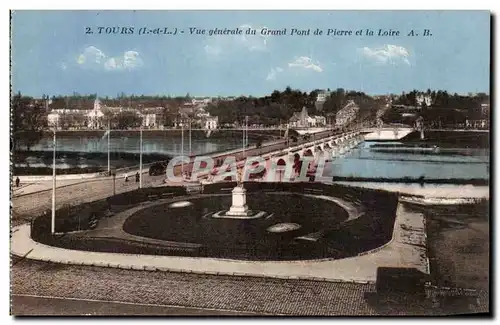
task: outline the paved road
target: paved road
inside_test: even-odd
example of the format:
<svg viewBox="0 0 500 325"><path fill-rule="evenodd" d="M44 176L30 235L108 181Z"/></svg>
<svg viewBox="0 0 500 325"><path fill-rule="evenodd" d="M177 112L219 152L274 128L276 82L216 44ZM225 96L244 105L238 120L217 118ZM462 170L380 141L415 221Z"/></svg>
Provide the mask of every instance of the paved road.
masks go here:
<svg viewBox="0 0 500 325"><path fill-rule="evenodd" d="M431 315L488 311L488 292L479 292L480 305L475 307L462 307L457 310L444 310L433 307L432 298L406 307L396 306L381 306L370 298L376 289L374 284L296 280L206 275L129 270L84 266L55 264L21 259L14 257L11 272L12 312L16 314L55 313L109 313L112 308L116 313L149 314L156 315L160 313L191 315L237 314L242 315L298 315L307 316L348 315ZM435 297L449 291L429 289L429 297ZM462 291L454 291L449 293L456 295ZM55 297L68 299L52 299L43 297Z"/></svg>
<svg viewBox="0 0 500 325"><path fill-rule="evenodd" d="M23 295L13 294L11 302L11 314L17 316L55 316L59 315L74 316L84 315L101 316L125 316L129 315L138 316L144 315L153 316L257 316L266 314L203 308L163 305L146 304L115 301L95 300L72 298L35 296L33 295Z"/></svg>
<svg viewBox="0 0 500 325"><path fill-rule="evenodd" d="M58 207L68 204L74 204L94 201L108 197L113 194L113 182L112 178L104 178L91 181L74 184L56 189L56 203ZM12 198L12 224L16 225L27 221L35 214L51 209L52 191L44 191ZM126 182L121 178L116 178L116 194L133 190L138 188L138 184L133 179L133 177L129 177L130 181ZM162 184L165 178L165 175L153 176L143 174L143 187Z"/></svg>

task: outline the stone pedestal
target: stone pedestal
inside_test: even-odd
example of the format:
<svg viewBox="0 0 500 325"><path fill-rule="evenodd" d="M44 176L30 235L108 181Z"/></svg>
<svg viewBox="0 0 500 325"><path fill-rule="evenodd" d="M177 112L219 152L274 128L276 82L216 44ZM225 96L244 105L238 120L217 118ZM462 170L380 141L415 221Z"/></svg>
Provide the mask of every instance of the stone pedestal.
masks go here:
<svg viewBox="0 0 500 325"><path fill-rule="evenodd" d="M231 206L229 211L227 211L226 215L231 216L247 216L249 211L247 206L246 203L246 189L241 186L236 186L232 191L232 206Z"/></svg>

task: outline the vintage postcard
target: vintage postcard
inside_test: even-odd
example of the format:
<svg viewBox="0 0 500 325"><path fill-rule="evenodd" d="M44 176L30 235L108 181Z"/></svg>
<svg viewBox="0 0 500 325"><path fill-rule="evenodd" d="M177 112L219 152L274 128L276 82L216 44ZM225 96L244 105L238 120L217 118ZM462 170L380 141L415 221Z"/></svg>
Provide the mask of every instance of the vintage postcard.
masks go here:
<svg viewBox="0 0 500 325"><path fill-rule="evenodd" d="M484 315L490 313L490 11L26 11L11 11L11 315L18 315L349 316L410 315Z"/></svg>

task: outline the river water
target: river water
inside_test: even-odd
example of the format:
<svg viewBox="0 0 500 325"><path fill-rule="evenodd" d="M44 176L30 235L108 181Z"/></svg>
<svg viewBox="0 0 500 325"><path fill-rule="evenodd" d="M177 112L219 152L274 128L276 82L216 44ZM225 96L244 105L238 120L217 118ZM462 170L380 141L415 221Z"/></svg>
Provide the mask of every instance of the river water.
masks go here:
<svg viewBox="0 0 500 325"><path fill-rule="evenodd" d="M465 179L489 179L489 149L459 148L444 149L439 152L426 152L418 151L418 145L416 151L408 150L411 146L397 142L391 143L383 142L384 146L392 144L403 151L391 151L384 148L376 148L382 143L372 142L363 142L346 154L336 158L326 166L324 175L344 177L379 178L417 178L450 179L454 178ZM57 168L100 166L107 167L107 137L86 137L60 136L57 142ZM139 164L138 154L140 150L140 142L139 137L110 137L111 165L121 167ZM146 157L150 155L149 160L153 161L178 155L182 152L181 146L182 140L180 136L171 136L167 137L143 138L143 151ZM191 152L195 155L201 155L213 152L234 149L241 147L241 138L229 137L225 138L192 138L191 143ZM52 138L46 138L32 148L33 153L28 154L22 161L16 162L16 166L25 167L52 167ZM189 155L189 139L185 135L184 142L184 155ZM117 153L129 153L124 156Z"/></svg>
<svg viewBox="0 0 500 325"><path fill-rule="evenodd" d="M187 156L190 152L194 155L201 155L209 153L233 149L241 147L242 139L229 137L225 138L192 138L190 147L189 138L186 134L183 139L179 136L157 137L143 137L143 146L144 162L166 159L183 154ZM58 136L57 141L56 167L58 168L107 166L108 141L106 136L100 137L84 136L80 137L68 136ZM110 137L111 166L119 167L139 165L140 137L134 137ZM15 163L17 167L52 167L53 138L44 138L37 145L33 146L30 153L25 153L25 157Z"/></svg>
<svg viewBox="0 0 500 325"><path fill-rule="evenodd" d="M489 149L458 148L444 149L437 153L431 151L424 153L418 148L409 147L399 142L389 143L395 145L404 152L391 152L390 150L382 151L375 146L382 144L377 142L363 142L347 154L333 160L332 164L325 167L325 174L330 176L368 178L386 178L390 179L401 178L418 178L422 177L436 179L470 179L474 178L483 179L489 179ZM390 144L384 141L383 145Z"/></svg>
<svg viewBox="0 0 500 325"><path fill-rule="evenodd" d="M57 138L57 150L61 151L97 153L95 152L107 153L108 149L107 137L83 137L63 136ZM143 152L161 154L169 156L173 156L181 154L182 150L182 137L170 136L166 137L161 137L143 138ZM241 145L241 139L237 138L191 138L191 147L192 153L198 155L228 149L233 149ZM115 152L140 153L140 137L110 137L110 151ZM52 138L45 138L32 148L33 151L50 151L53 147L53 142ZM184 154L188 154L189 150L189 138L185 134L184 139Z"/></svg>

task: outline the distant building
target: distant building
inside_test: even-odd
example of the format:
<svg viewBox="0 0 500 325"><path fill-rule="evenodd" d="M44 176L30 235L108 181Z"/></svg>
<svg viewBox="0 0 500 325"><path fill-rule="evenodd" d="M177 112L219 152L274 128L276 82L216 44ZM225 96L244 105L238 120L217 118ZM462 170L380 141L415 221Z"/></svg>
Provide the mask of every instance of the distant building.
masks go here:
<svg viewBox="0 0 500 325"><path fill-rule="evenodd" d="M149 113L145 114L142 114L142 126L148 128L153 128L157 127L157 114L153 113Z"/></svg>
<svg viewBox="0 0 500 325"><path fill-rule="evenodd" d="M318 92L316 100L315 105L317 111L321 111L323 110L323 106L326 101L330 96L331 95L331 91L327 90L322 90Z"/></svg>
<svg viewBox="0 0 500 325"><path fill-rule="evenodd" d="M326 117L322 116L310 116L310 122L309 122L311 127L321 127L326 125Z"/></svg>
<svg viewBox="0 0 500 325"><path fill-rule="evenodd" d="M308 127L308 120L309 116L306 107L304 106L301 111L302 112L294 112L293 116L289 119L289 123L291 127Z"/></svg>
<svg viewBox="0 0 500 325"><path fill-rule="evenodd" d="M349 101L347 105L336 113L336 125L339 126L344 126L355 120L359 110L359 108L353 101Z"/></svg>
<svg viewBox="0 0 500 325"><path fill-rule="evenodd" d="M210 130L217 129L218 127L218 117L216 116L214 117L208 117L204 119L204 129Z"/></svg>
<svg viewBox="0 0 500 325"><path fill-rule="evenodd" d="M195 106L205 106L212 102L212 99L210 98L203 98L201 99L193 99L191 100L191 104Z"/></svg>
<svg viewBox="0 0 500 325"><path fill-rule="evenodd" d="M60 113L56 112L52 112L48 114L47 117L48 126L50 127L54 127L59 125L60 123L59 124L60 117Z"/></svg>
<svg viewBox="0 0 500 325"><path fill-rule="evenodd" d="M465 124L466 128L479 129L489 129L489 120L485 119L477 119L475 120L467 119Z"/></svg>
<svg viewBox="0 0 500 325"><path fill-rule="evenodd" d="M99 99L97 97L94 102L94 106L92 110L87 113L88 121L87 125L89 129L100 129L103 127L102 122L102 118L104 115L101 109L102 109L101 103Z"/></svg>
<svg viewBox="0 0 500 325"><path fill-rule="evenodd" d="M302 112L295 112L291 118L289 119L289 123L290 127L304 128L305 127L313 127L322 126L326 125L326 118L323 116L310 116L307 111L306 107L303 107L301 111Z"/></svg>
<svg viewBox="0 0 500 325"><path fill-rule="evenodd" d="M195 113L195 117L201 119L205 118L210 117L209 111L208 113L204 108L201 107L197 109Z"/></svg>
<svg viewBox="0 0 500 325"><path fill-rule="evenodd" d="M488 103L483 103L480 105L481 113L484 116L489 116L490 112L490 104Z"/></svg>
<svg viewBox="0 0 500 325"><path fill-rule="evenodd" d="M67 107L54 109L50 110L47 117L49 127L58 126L56 127L79 128L100 129L102 125L102 118L104 115L101 110L101 104L98 98L94 102L93 109L79 109L75 108L69 109ZM69 107L75 107L74 105Z"/></svg>
<svg viewBox="0 0 500 325"><path fill-rule="evenodd" d="M421 107L425 103L426 106L431 106L432 102L432 97L429 95L421 94L416 96L416 102L417 106Z"/></svg>

